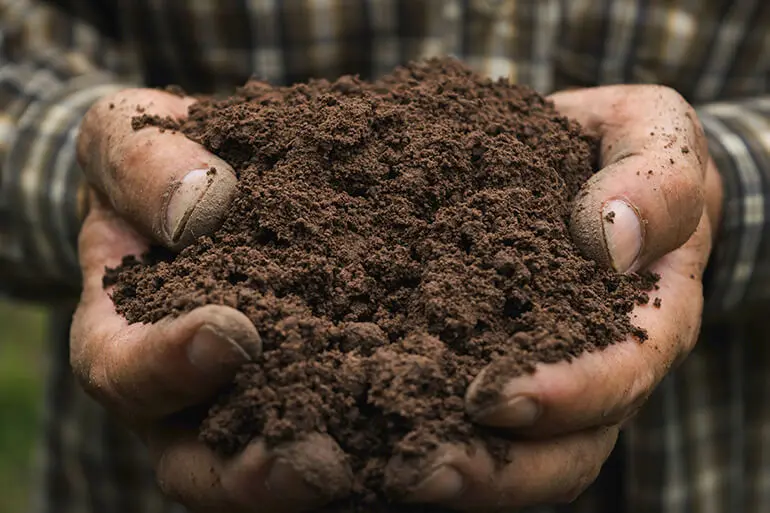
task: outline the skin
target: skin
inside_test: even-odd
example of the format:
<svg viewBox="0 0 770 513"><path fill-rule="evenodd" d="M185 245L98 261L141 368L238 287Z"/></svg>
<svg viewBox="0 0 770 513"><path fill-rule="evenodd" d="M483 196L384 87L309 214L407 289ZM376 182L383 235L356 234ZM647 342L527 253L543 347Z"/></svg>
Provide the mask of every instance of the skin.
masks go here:
<svg viewBox="0 0 770 513"><path fill-rule="evenodd" d="M632 340L566 363L540 366L534 375L513 379L493 402L480 403L475 393L486 376L483 370L465 396L469 416L477 422L506 429L516 436L507 465L497 466L480 443L444 446L420 462L392 460L386 472L386 490L397 501L448 505L459 510L478 511L571 501L593 481L614 446L620 428L638 410L663 377L693 349L699 331L702 305L702 277L721 212L721 180L707 152L706 141L694 111L675 91L659 86L615 86L558 93L551 97L558 109L600 137L602 170L587 183L570 222L574 239L585 254L622 272L646 268L662 275L658 293L664 307L638 306L633 313L635 323L648 331L650 339L642 345ZM257 357L261 350L259 335L243 314L222 306L205 306L184 316L152 325L129 325L117 315L101 282L105 266L116 266L123 255L142 253L152 239L175 250L216 227L235 191L235 181L231 167L181 135L150 128L134 131L129 124L137 105L162 116L183 117L191 100L151 90L127 90L94 105L82 125L78 154L92 189L90 207L79 241L85 288L72 330L71 366L87 391L134 429L147 442L162 490L196 512L301 512L350 493L351 473L336 442L322 435L268 452L258 439L233 459L223 460L196 441L194 424L180 414L211 399L243 363ZM617 217L620 226L639 219L637 231L606 222L606 211L622 201L630 215ZM293 454L317 454L301 468ZM315 486L308 477L324 475L323 486ZM215 167L216 173L188 173ZM617 234L608 242L604 237L614 229Z"/></svg>

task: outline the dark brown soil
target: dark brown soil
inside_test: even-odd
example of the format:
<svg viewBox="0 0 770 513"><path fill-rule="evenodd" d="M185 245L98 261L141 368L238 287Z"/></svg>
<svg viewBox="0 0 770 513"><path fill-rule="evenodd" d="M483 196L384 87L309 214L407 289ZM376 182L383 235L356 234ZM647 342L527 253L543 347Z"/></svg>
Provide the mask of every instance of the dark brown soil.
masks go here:
<svg viewBox="0 0 770 513"><path fill-rule="evenodd" d="M504 379L534 371L536 362L558 362L645 333L632 325L628 316L636 302L646 302L650 279L615 274L582 257L567 234L572 200L595 167L597 143L532 90L476 77L454 60L436 60L403 68L373 84L349 77L280 89L254 80L224 101L205 99L191 108L190 118L178 129L232 164L240 178L240 191L221 229L173 257L153 260L150 266L127 263L111 275L117 310L132 322L154 322L211 303L228 305L245 312L258 328L265 347L261 360L245 366L202 423L201 439L226 456L235 453L254 437L263 436L271 447L316 432L329 433L348 455L356 479L352 498L331 508L336 511L384 510L388 496L382 485L383 467L392 456L420 457L444 441L464 441L478 436L500 455L507 441L468 421L463 396L471 380L488 364L494 364L480 401L493 402Z"/></svg>

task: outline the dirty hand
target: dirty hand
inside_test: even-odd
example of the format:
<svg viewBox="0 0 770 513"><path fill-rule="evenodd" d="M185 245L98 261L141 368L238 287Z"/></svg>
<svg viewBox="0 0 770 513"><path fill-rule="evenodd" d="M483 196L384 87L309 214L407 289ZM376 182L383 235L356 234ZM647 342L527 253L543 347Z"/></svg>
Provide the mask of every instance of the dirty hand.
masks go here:
<svg viewBox="0 0 770 513"><path fill-rule="evenodd" d="M102 283L105 267L116 267L124 255L145 253L151 240L176 250L217 227L234 195L237 181L231 166L180 134L148 127L134 132L131 125L139 105L148 114L183 118L192 100L153 90L126 90L95 104L84 119L78 144L78 157L93 190L90 211L85 221L79 241L84 288L71 332L71 362L74 371L87 391L120 418L145 441L155 464L158 481L163 491L195 512L297 512L313 508L348 492L350 477L339 448L330 438L319 436L268 451L258 439L236 457L224 460L197 441L195 412L211 400L222 386L230 382L239 366L261 354L260 336L252 324L241 312L223 306L207 305L178 318L163 320L153 325L130 324L117 314ZM322 491L303 482L296 467L296 454L302 457L305 472L325 476L330 486ZM305 453L315 454L309 464Z"/></svg>
<svg viewBox="0 0 770 513"><path fill-rule="evenodd" d="M601 170L584 186L588 194L577 200L571 222L572 235L582 252L622 273L646 268L660 275L660 290L651 295L662 299L659 310L652 305L638 306L632 314L633 322L648 331L649 339L644 344L632 339L599 352L582 355L571 363L541 364L535 374L510 380L499 397L487 400L475 393L486 377L483 371L466 392L466 410L477 423L508 430L517 440L510 449L509 463L498 468L484 447L443 446L426 462L405 499L416 502L445 504L461 510L501 509L572 501L593 481L615 444L620 426L636 412L666 373L694 347L699 329L702 305L702 276L711 248L713 231L718 224L722 199L720 178L709 157L705 137L694 111L677 92L659 86L617 86L562 92L551 97L558 109L601 138Z"/></svg>

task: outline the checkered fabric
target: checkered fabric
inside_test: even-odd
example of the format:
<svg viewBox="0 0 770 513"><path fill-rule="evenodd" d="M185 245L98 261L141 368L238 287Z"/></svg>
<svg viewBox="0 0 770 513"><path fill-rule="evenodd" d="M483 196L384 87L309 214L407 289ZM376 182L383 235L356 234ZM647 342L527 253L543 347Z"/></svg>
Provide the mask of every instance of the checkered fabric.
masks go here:
<svg viewBox="0 0 770 513"><path fill-rule="evenodd" d="M676 88L698 109L725 186L724 220L708 273L703 337L691 358L667 378L623 436L596 484L575 503L556 511L607 513L765 513L770 511L770 335L763 315L770 297L770 2L763 0L37 0L0 0L0 287L8 295L58 302L77 295L78 273L74 240L79 226L78 191L81 180L73 150L81 117L95 99L126 85L162 86L173 82L193 92L227 92L253 74L276 83L289 83L315 76L333 77L348 72L372 78L412 59L452 53L491 77L506 76L544 92L565 88L617 83L662 83ZM176 507L159 497L141 447L77 389L68 370L67 312L61 308L55 316L45 445L41 459L41 493L35 511L57 513L170 512Z"/></svg>

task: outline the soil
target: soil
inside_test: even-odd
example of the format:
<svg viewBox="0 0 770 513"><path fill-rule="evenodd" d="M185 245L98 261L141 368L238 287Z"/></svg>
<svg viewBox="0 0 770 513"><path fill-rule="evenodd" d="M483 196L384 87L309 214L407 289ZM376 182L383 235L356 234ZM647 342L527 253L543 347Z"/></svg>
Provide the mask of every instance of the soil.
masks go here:
<svg viewBox="0 0 770 513"><path fill-rule="evenodd" d="M177 126L143 115L136 122L177 129L232 164L239 177L239 192L221 229L175 255L146 255L143 263L130 258L106 277L118 312L132 322L150 323L212 303L237 307L255 323L265 347L261 360L246 365L211 408L200 429L201 440L224 455L234 454L256 436L275 446L318 432L330 434L347 454L355 480L352 497L329 507L328 511L386 511L391 497L382 482L385 465L392 457L419 458L443 442L481 439L501 462L508 442L502 434L471 424L465 412L464 392L475 376L489 365L476 407L495 402L506 379L535 371L537 363L562 361L634 337L644 341L646 333L632 324L629 314L636 303L647 302L652 277L618 275L583 257L567 235L573 197L596 168L598 143L531 89L481 78L456 61L447 59L410 64L371 84L349 76L332 83L321 80L283 88L252 80L226 100L206 98L191 107L189 119Z"/></svg>

